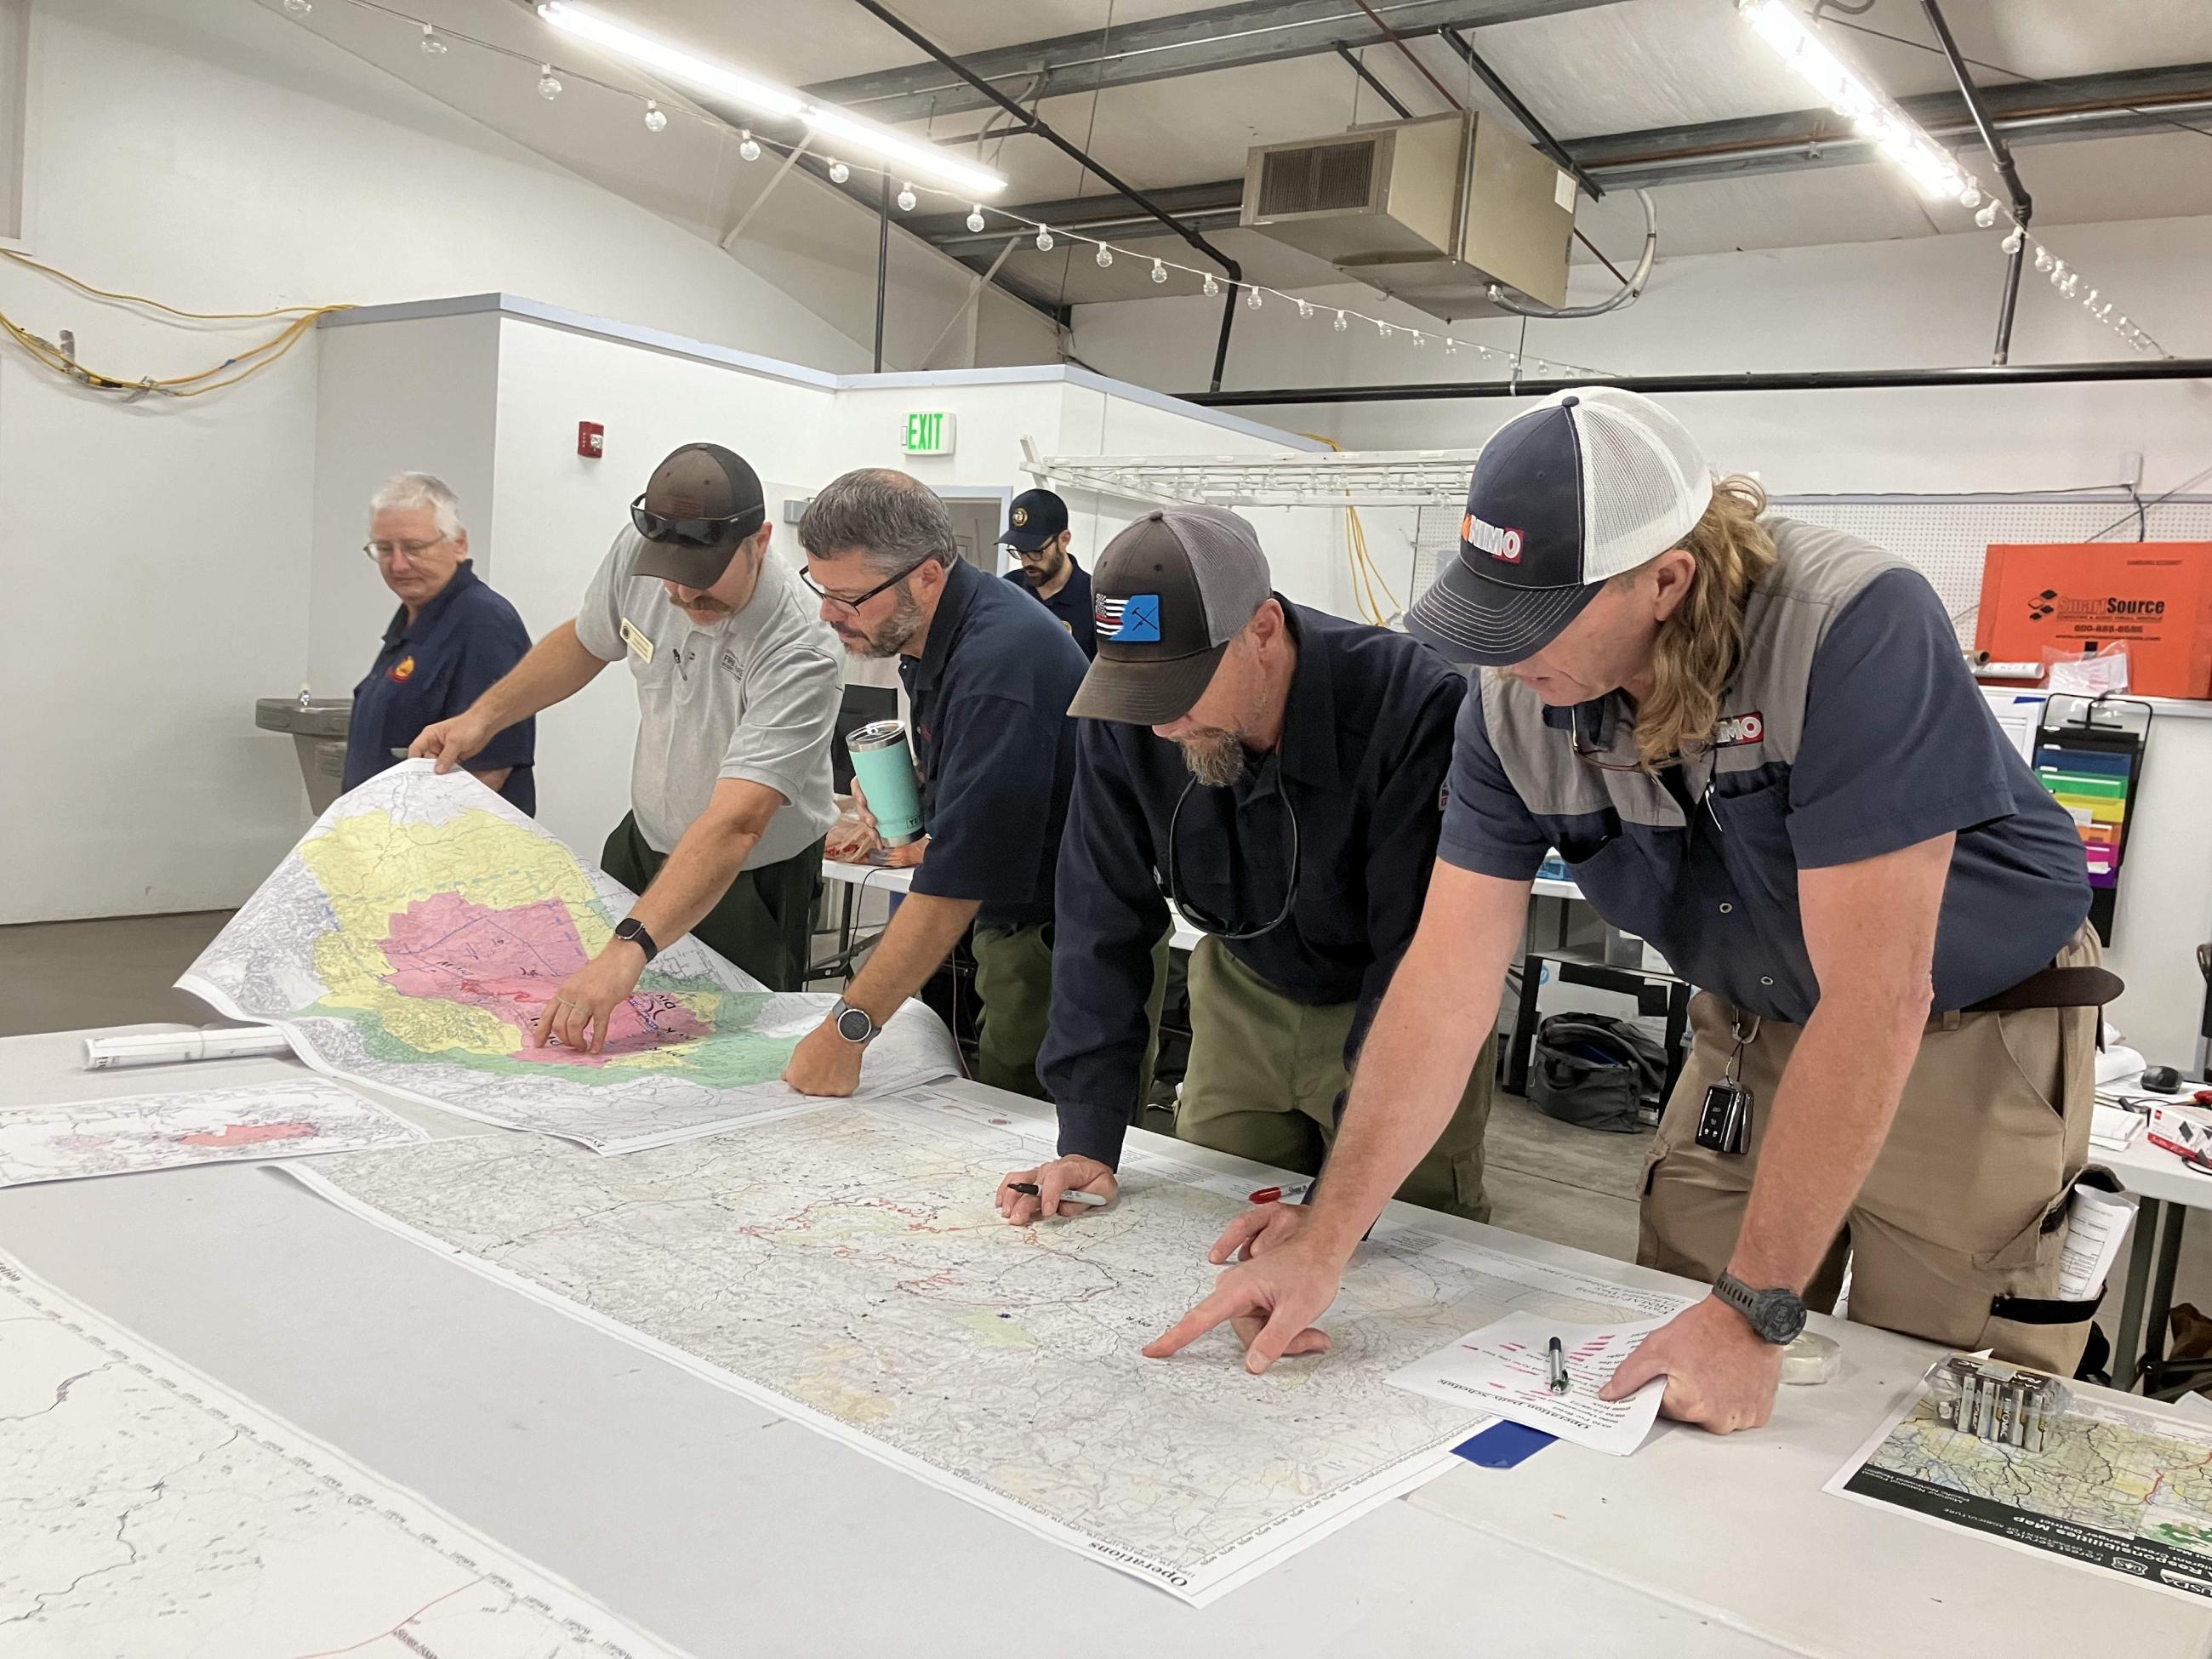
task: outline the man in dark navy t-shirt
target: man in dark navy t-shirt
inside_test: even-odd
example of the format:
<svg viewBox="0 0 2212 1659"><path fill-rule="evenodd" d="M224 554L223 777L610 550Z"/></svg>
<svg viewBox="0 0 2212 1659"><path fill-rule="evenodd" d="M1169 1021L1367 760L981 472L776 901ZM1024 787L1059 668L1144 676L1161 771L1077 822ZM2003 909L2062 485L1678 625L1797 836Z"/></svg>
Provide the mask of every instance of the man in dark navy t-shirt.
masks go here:
<svg viewBox="0 0 2212 1659"><path fill-rule="evenodd" d="M370 672L354 690L343 787L349 791L396 763L424 728L463 711L527 653L532 641L514 607L476 576L453 491L428 473L403 473L388 481L373 499L368 556L374 561L386 585L400 600ZM524 812L534 812L534 720L524 720L501 731L468 765L481 781Z"/></svg>
<svg viewBox="0 0 2212 1659"><path fill-rule="evenodd" d="M1000 538L1020 562L1018 568L1006 573L1004 579L1030 592L1061 624L1089 659L1097 657L1097 637L1091 577L1073 557L1067 507L1062 499L1051 490L1038 488L1017 495L1009 506L1007 531Z"/></svg>

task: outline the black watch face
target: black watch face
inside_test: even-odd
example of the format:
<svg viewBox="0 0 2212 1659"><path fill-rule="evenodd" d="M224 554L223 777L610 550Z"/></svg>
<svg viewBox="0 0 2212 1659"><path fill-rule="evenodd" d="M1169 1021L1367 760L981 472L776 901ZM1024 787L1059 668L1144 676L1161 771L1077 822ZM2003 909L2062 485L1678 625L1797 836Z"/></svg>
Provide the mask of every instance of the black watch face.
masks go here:
<svg viewBox="0 0 2212 1659"><path fill-rule="evenodd" d="M1768 1315L1770 1327L1769 1340L1779 1345L1786 1345L1795 1340L1802 1332L1808 1322L1808 1313L1802 1304L1793 1299L1792 1304L1770 1310Z"/></svg>
<svg viewBox="0 0 2212 1659"><path fill-rule="evenodd" d="M836 1025L841 1036L849 1042L858 1042L865 1041L872 1034L872 1022L869 1015L861 1010L848 1008L837 1016Z"/></svg>

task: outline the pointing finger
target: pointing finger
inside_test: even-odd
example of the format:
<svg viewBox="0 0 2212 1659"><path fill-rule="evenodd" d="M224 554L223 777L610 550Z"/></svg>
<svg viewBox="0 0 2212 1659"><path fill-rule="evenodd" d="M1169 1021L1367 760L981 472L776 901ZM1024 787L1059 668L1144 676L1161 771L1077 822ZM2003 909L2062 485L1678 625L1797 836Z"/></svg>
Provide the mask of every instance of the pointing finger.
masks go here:
<svg viewBox="0 0 2212 1659"><path fill-rule="evenodd" d="M1161 1358L1171 1356L1249 1306L1249 1298L1236 1288L1221 1288L1208 1296L1172 1328L1143 1349L1146 1357Z"/></svg>

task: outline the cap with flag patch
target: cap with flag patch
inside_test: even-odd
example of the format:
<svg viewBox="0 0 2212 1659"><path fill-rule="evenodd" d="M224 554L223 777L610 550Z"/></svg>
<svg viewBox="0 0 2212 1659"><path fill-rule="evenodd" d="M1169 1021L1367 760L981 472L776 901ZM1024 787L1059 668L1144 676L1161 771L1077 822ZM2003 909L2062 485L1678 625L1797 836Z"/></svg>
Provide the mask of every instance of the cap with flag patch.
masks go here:
<svg viewBox="0 0 2212 1659"><path fill-rule="evenodd" d="M1680 544L1699 520L1712 495L1711 472L1680 422L1647 398L1615 388L1591 387L1557 393L1503 426L1483 447L1474 465L1458 555L1415 603L1407 617L1408 631L1456 661L1501 667L1524 661L1552 642L1591 601L1609 578L1636 568Z"/></svg>
<svg viewBox="0 0 2212 1659"><path fill-rule="evenodd" d="M1157 510L1124 529L1102 550L1092 574L1097 654L1068 709L1075 716L1157 726L1180 720L1202 696L1230 642L1272 594L1270 572L1253 526L1236 514L1215 507L1194 507Z"/></svg>

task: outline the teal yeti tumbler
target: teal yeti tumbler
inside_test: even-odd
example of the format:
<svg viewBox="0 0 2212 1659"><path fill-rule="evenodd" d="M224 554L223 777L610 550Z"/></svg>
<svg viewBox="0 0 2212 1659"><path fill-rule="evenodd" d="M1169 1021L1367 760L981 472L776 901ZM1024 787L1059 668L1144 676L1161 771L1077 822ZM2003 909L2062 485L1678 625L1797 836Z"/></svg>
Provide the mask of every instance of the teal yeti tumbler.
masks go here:
<svg viewBox="0 0 2212 1659"><path fill-rule="evenodd" d="M917 780L903 725L898 720L883 720L858 728L847 739L857 777L884 844L893 847L906 846L921 838L923 825Z"/></svg>

